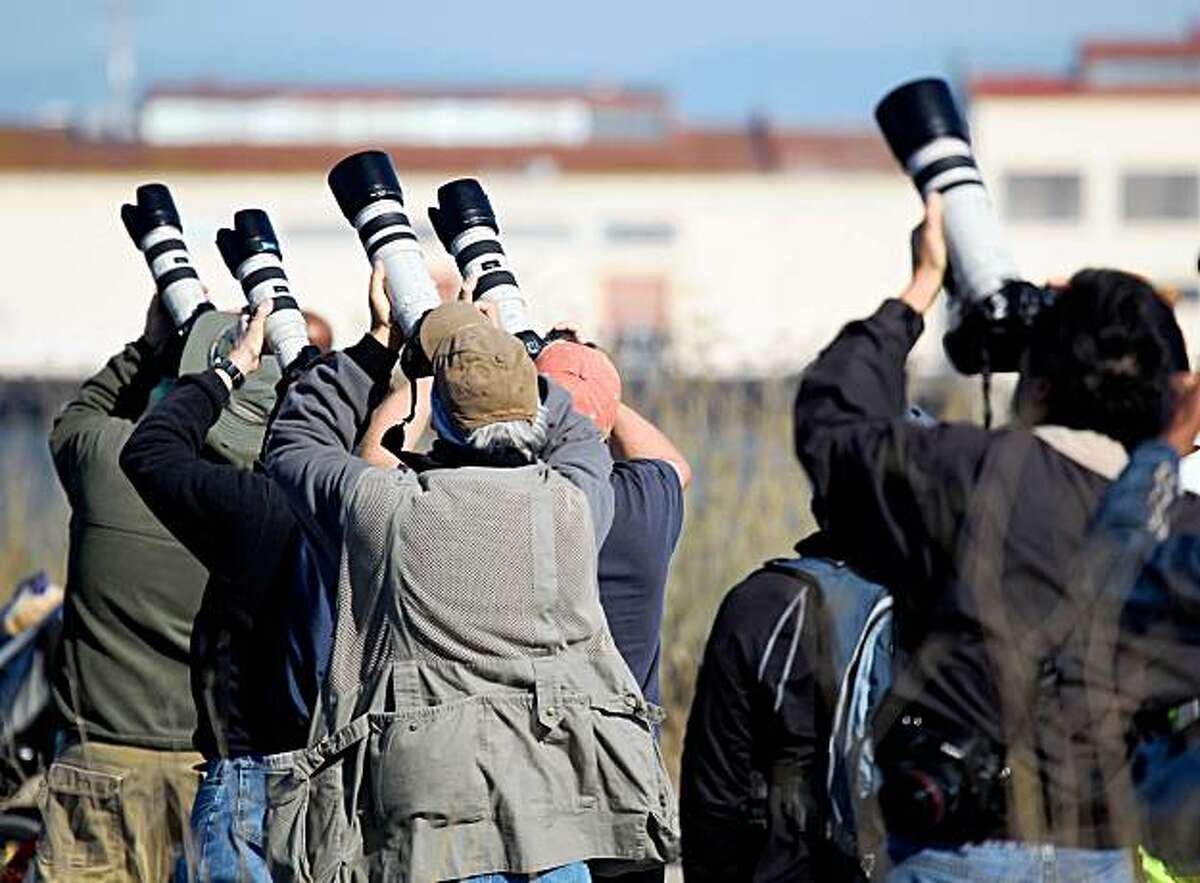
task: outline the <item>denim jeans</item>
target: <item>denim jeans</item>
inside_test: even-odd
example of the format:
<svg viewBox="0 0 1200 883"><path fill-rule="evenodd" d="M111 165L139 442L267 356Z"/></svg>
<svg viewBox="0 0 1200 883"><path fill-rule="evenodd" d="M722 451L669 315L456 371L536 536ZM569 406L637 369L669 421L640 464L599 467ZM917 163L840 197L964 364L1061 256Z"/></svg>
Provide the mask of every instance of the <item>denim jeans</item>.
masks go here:
<svg viewBox="0 0 1200 883"><path fill-rule="evenodd" d="M205 774L193 805L190 823L194 847L194 867L189 868L189 880L207 883L241 883L247 881L271 882L265 857L264 842L264 824L266 812L266 770L257 756L247 756L225 760L207 761L203 767Z"/></svg>
<svg viewBox="0 0 1200 883"><path fill-rule="evenodd" d="M499 873L493 873L478 875L459 881L459 883L590 883L591 877L586 863L578 862L535 874Z"/></svg>
<svg viewBox="0 0 1200 883"><path fill-rule="evenodd" d="M885 879L890 883L974 883L978 881L1003 881L1007 883L1136 883L1140 878L1135 868L1135 859L1132 850L1087 850L1062 848L1050 845L1000 841L991 841L954 847L920 847L893 838L888 845L895 864Z"/></svg>

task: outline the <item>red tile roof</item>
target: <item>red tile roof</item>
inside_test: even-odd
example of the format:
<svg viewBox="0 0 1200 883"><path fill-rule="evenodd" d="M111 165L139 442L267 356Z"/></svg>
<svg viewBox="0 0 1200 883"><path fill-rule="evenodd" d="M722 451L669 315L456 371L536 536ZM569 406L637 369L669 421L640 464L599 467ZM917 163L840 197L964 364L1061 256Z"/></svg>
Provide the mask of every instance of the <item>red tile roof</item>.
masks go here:
<svg viewBox="0 0 1200 883"><path fill-rule="evenodd" d="M1181 39L1136 40L1103 38L1086 40L1080 47L1080 60L1085 65L1097 61L1118 59L1122 60L1176 58L1200 58L1200 30L1194 30Z"/></svg>
<svg viewBox="0 0 1200 883"><path fill-rule="evenodd" d="M540 163L569 172L733 172L801 169L880 170L895 167L881 139L872 132L831 132L783 130L754 127L736 130L680 130L659 141L592 144L577 147L447 148L376 145L278 146L215 145L176 147L89 141L64 130L0 128L0 170L121 170L195 170L268 172L323 171L355 149L376 148L388 150L399 169L417 171L521 170Z"/></svg>
<svg viewBox="0 0 1200 883"><path fill-rule="evenodd" d="M600 107L637 108L666 111L669 102L664 92L656 89L597 85L588 87L484 87L441 85L436 84L400 87L314 86L285 84L271 85L241 85L204 81L190 83L165 84L153 87L144 94L143 103L159 98L260 99L269 98L286 98L304 101L357 100L452 99L476 100L481 99L499 99L539 101L576 99Z"/></svg>
<svg viewBox="0 0 1200 883"><path fill-rule="evenodd" d="M974 97L1049 97L1068 96L1091 97L1117 96L1138 97L1183 96L1200 96L1200 83L1119 85L1096 85L1074 78L1033 75L982 75L971 78L968 84L968 91Z"/></svg>
<svg viewBox="0 0 1200 883"><path fill-rule="evenodd" d="M1181 59L1200 59L1200 30L1194 30L1180 39L1135 40L1102 38L1086 40L1079 46L1077 71L1070 75L984 75L973 78L969 85L971 95L987 97L1087 96L1141 96L1200 95L1200 82L1184 74L1172 82L1175 71L1168 68L1159 82L1112 82L1111 75L1098 83L1091 78L1093 69L1108 62L1167 61Z"/></svg>

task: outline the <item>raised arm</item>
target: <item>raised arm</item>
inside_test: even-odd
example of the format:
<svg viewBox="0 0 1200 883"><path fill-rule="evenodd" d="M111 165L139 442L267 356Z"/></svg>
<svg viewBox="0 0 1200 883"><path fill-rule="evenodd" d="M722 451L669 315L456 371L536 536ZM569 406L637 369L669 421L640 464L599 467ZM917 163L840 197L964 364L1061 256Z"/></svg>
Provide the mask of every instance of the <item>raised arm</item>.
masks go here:
<svg viewBox="0 0 1200 883"><path fill-rule="evenodd" d="M391 330L381 268L377 266L372 274L370 294L372 330L351 347L316 360L289 388L269 432L263 458L268 474L278 482L304 525L326 568L334 566L338 560L345 523L344 504L362 474L371 466L352 453L365 431L371 412L388 393L390 377L397 360L399 342Z"/></svg>
<svg viewBox="0 0 1200 883"><path fill-rule="evenodd" d="M989 433L975 426L944 424L928 428L906 421L906 358L924 328L921 312L933 305L945 268L945 253L936 201L930 204L920 260L911 284L899 298L887 300L870 319L849 323L804 374L794 409L796 450L813 486L814 511L822 524L863 570L890 584L931 584L931 574L952 556L966 501L987 444Z"/></svg>
<svg viewBox="0 0 1200 883"><path fill-rule="evenodd" d="M670 439L655 425L626 404L622 403L618 406L617 416L610 437L610 444L616 457L620 459L653 459L668 462L678 474L682 488L686 490L692 480L692 470L687 460Z"/></svg>
<svg viewBox="0 0 1200 883"><path fill-rule="evenodd" d="M61 482L72 501L78 492L76 477L79 464L92 453L119 443L130 423L142 415L152 390L164 376L164 366L156 355L173 330L156 294L148 309L145 330L141 338L125 346L121 352L112 357L100 371L83 383L77 395L60 413L54 422L49 438L50 448Z"/></svg>
<svg viewBox="0 0 1200 883"><path fill-rule="evenodd" d="M230 397L231 379L220 371L211 369L182 377L173 389L141 420L121 452L120 466L147 506L171 533L212 573L245 585L271 584L285 540L295 521L281 515L288 508L269 505L269 500L281 491L266 475L226 463L213 462L202 455L207 434L219 418ZM263 307L250 323L245 335L229 355L245 376L258 369L268 308Z"/></svg>
<svg viewBox="0 0 1200 883"><path fill-rule="evenodd" d="M539 377L543 403L547 413L547 442L543 452L543 459L581 490L587 497L591 511L598 550L611 529L614 509L614 493L611 485L612 457L598 428L590 419L573 410L571 396L565 389L544 377Z"/></svg>

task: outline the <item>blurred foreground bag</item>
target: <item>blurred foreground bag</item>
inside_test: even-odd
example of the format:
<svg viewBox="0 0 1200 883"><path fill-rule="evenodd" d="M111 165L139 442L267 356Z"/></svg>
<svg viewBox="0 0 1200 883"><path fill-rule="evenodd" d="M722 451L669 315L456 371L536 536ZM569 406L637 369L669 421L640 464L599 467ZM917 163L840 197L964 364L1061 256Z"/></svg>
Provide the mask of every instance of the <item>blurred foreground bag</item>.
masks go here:
<svg viewBox="0 0 1200 883"><path fill-rule="evenodd" d="M884 588L861 577L843 563L813 556L769 561L766 567L786 572L805 584L804 592L817 596L811 599L817 613L810 621L821 631L822 664L833 698L824 795L827 801L826 833L835 851L860 869L867 879L876 877L883 859L884 832L876 801L881 776L875 763L870 721L891 683L893 649L892 626L892 598Z"/></svg>
<svg viewBox="0 0 1200 883"><path fill-rule="evenodd" d="M646 702L613 642L599 603L594 536L584 494L548 466L436 469L420 473L368 471L351 493L341 562L333 652L323 709L325 736L307 750L267 759L271 767L267 848L276 881L445 880L498 870L529 873L588 858L597 873L657 866L678 855L676 801L651 729L661 712Z"/></svg>

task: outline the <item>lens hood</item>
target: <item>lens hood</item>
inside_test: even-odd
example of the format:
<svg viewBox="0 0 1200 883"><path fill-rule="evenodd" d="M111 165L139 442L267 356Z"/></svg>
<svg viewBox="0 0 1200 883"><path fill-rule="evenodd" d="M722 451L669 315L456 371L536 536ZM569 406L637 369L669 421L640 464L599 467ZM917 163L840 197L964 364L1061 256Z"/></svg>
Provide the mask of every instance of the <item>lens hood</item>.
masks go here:
<svg viewBox="0 0 1200 883"><path fill-rule="evenodd" d="M348 156L336 164L330 172L327 179L331 190L344 216L352 222L362 209L375 200L386 198L393 199L403 203L403 194L391 159L387 153L380 151L365 151Z"/></svg>
<svg viewBox="0 0 1200 883"><path fill-rule="evenodd" d="M160 226L169 225L182 231L181 220L168 188L160 183L150 183L138 187L136 194L136 205L124 204L121 209L121 217L128 233L135 242L139 242L150 231Z"/></svg>
<svg viewBox="0 0 1200 883"><path fill-rule="evenodd" d="M266 213L258 209L246 209L235 212L233 229L223 228L218 231L216 242L225 264L232 273L247 259L257 254L268 253L281 257L281 252L275 232Z"/></svg>
<svg viewBox="0 0 1200 883"><path fill-rule="evenodd" d="M498 224L488 197L479 182L472 177L451 181L439 187L437 192L439 221L452 238L469 227L486 225L499 232Z"/></svg>
<svg viewBox="0 0 1200 883"><path fill-rule="evenodd" d="M934 139L945 136L956 137L969 142L969 130L955 102L947 82L939 78L925 78L906 83L889 92L876 107L875 116L878 124L893 153L902 164L906 163L913 153Z"/></svg>

